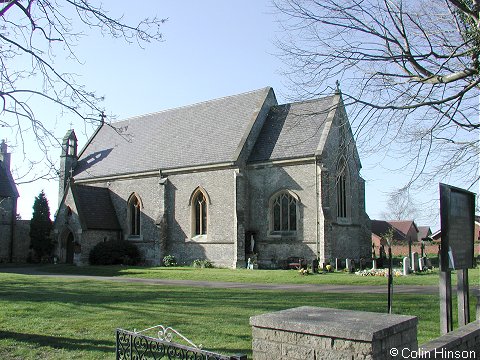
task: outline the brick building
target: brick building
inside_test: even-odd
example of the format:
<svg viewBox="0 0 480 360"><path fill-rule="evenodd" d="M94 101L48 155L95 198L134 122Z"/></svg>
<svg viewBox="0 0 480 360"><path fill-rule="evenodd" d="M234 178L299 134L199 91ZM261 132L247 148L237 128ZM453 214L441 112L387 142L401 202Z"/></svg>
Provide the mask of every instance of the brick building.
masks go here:
<svg viewBox="0 0 480 360"><path fill-rule="evenodd" d="M113 238L122 238L134 242L140 249L147 263L159 265L166 254L174 255L180 263L190 263L195 259L208 259L219 266L244 267L247 258L255 254L261 267L279 267L289 257L295 256L322 262L332 261L335 257L352 258L368 257L370 253L369 219L365 211L365 196L364 181L360 175L361 164L340 93L310 101L278 105L273 89L268 87L263 89L133 118L100 126L81 151L77 153L77 139L72 129L64 137L61 164L59 206L56 217L57 255L62 262L87 263L90 250L98 242Z"/></svg>

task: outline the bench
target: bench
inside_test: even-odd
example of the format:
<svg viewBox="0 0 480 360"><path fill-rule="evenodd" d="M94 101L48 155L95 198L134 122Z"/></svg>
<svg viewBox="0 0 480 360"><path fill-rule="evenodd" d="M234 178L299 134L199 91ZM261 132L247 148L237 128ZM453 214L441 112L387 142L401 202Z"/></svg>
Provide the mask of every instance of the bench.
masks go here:
<svg viewBox="0 0 480 360"><path fill-rule="evenodd" d="M296 270L302 269L306 269L307 267L307 262L304 258L298 257L289 257L287 260L287 268L290 269L298 269Z"/></svg>

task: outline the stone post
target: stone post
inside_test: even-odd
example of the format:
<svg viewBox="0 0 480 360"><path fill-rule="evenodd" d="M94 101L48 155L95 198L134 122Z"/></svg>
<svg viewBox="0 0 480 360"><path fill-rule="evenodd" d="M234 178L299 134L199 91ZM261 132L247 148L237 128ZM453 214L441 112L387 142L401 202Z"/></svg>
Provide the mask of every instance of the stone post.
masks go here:
<svg viewBox="0 0 480 360"><path fill-rule="evenodd" d="M398 315L312 307L300 307L272 313L251 317L253 359L257 360L278 359L302 359L342 359L381 360L395 358L391 356L393 349L410 349L415 352L418 348L417 337L417 318L412 316Z"/></svg>
<svg viewBox="0 0 480 360"><path fill-rule="evenodd" d="M403 260L403 275L405 276L409 274L410 272L410 258L408 257L404 257Z"/></svg>

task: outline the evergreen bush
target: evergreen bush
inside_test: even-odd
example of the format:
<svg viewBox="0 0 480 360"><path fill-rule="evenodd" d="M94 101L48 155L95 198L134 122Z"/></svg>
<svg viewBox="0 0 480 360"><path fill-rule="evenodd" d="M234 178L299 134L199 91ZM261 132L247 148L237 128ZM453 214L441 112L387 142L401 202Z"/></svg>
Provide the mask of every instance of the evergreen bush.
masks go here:
<svg viewBox="0 0 480 360"><path fill-rule="evenodd" d="M107 241L98 243L91 251L89 255L89 262L93 265L114 265L118 264L129 265L137 265L141 260L140 252L136 246L129 241L121 240L109 240Z"/></svg>

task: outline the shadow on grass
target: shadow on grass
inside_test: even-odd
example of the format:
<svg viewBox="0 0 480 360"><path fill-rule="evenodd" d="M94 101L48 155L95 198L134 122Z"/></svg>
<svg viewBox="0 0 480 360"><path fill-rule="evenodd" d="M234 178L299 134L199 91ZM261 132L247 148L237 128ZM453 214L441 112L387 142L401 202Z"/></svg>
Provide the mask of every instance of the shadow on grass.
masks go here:
<svg viewBox="0 0 480 360"><path fill-rule="evenodd" d="M10 339L15 341L40 346L50 347L58 349L73 350L99 351L101 352L115 354L115 343L112 341L107 341L88 339L51 336L22 333L0 330L0 339Z"/></svg>

